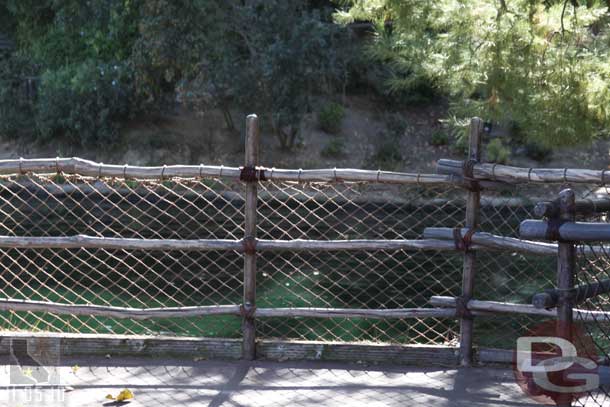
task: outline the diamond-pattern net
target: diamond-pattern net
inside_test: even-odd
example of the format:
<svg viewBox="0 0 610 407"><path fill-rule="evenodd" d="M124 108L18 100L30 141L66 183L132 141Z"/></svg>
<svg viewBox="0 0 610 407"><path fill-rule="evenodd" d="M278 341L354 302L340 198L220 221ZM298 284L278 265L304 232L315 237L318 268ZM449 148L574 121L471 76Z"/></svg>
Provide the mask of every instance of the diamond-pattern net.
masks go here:
<svg viewBox="0 0 610 407"><path fill-rule="evenodd" d="M476 267L477 273L475 281L475 298L484 300L531 304L532 296L556 285L557 262L556 256L543 256L529 255L513 252L492 252L482 251L477 254ZM575 191L577 199L591 198L599 195L602 191L599 185L573 184L522 184L510 193L483 191L481 198L481 230L501 236L519 237L519 223L527 219L536 219L533 210L536 202L555 199L562 189L570 188ZM529 332L532 327L544 321L543 317L515 314L503 314L476 319L474 340L477 346L514 349L517 338Z"/></svg>
<svg viewBox="0 0 610 407"><path fill-rule="evenodd" d="M57 174L0 176L0 236L69 236L79 234L111 237L193 239L241 239L244 235L244 190L242 182L223 179L170 179L150 181ZM236 304L242 303L243 257L239 252L155 251L86 249L0 249L0 297L78 304L86 303L140 308ZM462 253L410 251L257 252L257 306L262 307L403 308L427 307L431 295L457 296L461 293ZM330 240L341 239L420 239L425 226L455 227L464 225L465 191L447 186L408 186L368 183L301 183L264 181L258 184L257 238ZM405 343L456 344L459 324L454 319L274 318L257 320L257 337L336 341L366 341ZM93 333L158 334L191 336L240 337L240 317L218 316L137 320L27 312L0 311L0 329ZM555 258L482 251L477 255L476 299L530 303L532 294L555 285ZM513 194L482 192L480 229L494 234L518 237L519 222L532 217L534 202L553 196L566 185L546 187L523 185ZM475 344L480 346L514 348L514 340L540 319L523 316L478 317L475 324ZM597 186L578 187L579 197L595 195Z"/></svg>
<svg viewBox="0 0 610 407"><path fill-rule="evenodd" d="M285 253L260 253L258 259L258 276L257 299L259 307L306 307L369 308L373 309L427 307L431 295L460 295L462 256L458 254L410 251L387 251L365 252L344 251L322 252L301 251ZM464 218L464 196L462 191L450 188L414 187L357 183L290 183L264 182L259 184L258 237L268 239L420 239L424 228L430 226L460 225ZM274 318L257 321L258 337L267 337L315 340L396 342L401 343L454 343L458 333L456 321L436 319L393 319L389 320L355 319Z"/></svg>
<svg viewBox="0 0 610 407"><path fill-rule="evenodd" d="M575 285L595 284L610 279L610 242L594 242L579 245L577 252ZM600 369L610 370L610 315L598 314L593 321L583 321L582 316L575 319L586 338L587 343L593 342L595 348L592 355L584 355L596 361L601 365ZM592 391L577 401L577 405L596 406L605 406L610 405L610 386L607 382L597 390ZM610 297L608 293L603 293L595 296L577 305L579 309L610 312ZM609 222L608 213L602 213L582 219L591 222ZM605 186L593 190L592 194L598 197L609 198L610 189ZM585 347L584 346L575 345L581 349Z"/></svg>
<svg viewBox="0 0 610 407"><path fill-rule="evenodd" d="M156 182L57 175L29 175L25 176L3 176L0 180L0 235L17 236L67 236L79 234L108 237L173 239L238 238L243 237L243 209L242 184L218 180L173 179ZM0 297L78 304L86 303L140 308L227 304L241 303L243 264L240 252L151 251L88 249L0 249ZM0 328L14 330L35 330L89 333L150 334L235 337L239 335L240 321L238 317L182 318L169 318L146 320L117 319L94 316L55 315L46 313L1 311Z"/></svg>

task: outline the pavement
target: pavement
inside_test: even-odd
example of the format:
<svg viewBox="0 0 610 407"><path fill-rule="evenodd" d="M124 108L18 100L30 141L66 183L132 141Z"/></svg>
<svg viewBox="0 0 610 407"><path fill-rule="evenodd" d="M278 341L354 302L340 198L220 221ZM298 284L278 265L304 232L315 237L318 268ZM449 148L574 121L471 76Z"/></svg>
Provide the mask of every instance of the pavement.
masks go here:
<svg viewBox="0 0 610 407"><path fill-rule="evenodd" d="M189 361L172 359L140 358L63 358L59 366L47 369L49 383L44 384L46 377L39 369L20 368L6 364L0 367L0 405L13 407L100 406L221 406L341 406L402 406L424 405L432 407L475 406L533 406L538 405L526 396L515 382L510 369L492 368L472 368L456 369L353 365L315 362L298 362ZM108 394L116 396L125 388L131 390L135 397L126 404L105 398ZM12 384L29 379L33 381L37 378L40 382L36 387Z"/></svg>

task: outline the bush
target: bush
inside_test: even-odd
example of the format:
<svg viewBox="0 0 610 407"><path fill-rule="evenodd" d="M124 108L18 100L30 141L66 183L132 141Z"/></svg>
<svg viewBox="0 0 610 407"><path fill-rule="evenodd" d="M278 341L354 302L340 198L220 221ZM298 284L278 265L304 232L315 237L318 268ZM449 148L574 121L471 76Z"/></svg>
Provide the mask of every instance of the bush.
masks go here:
<svg viewBox="0 0 610 407"><path fill-rule="evenodd" d="M405 133L408 127L408 126L401 114L397 113L392 113L385 115L384 120L389 134L387 135L397 140L399 140Z"/></svg>
<svg viewBox="0 0 610 407"><path fill-rule="evenodd" d="M326 145L321 151L321 156L329 158L334 158L342 156L344 152L345 144L344 140L341 138L334 138L329 141Z"/></svg>
<svg viewBox="0 0 610 407"><path fill-rule="evenodd" d="M342 122L345 115L345 111L343 107L339 104L334 102L326 105L322 108L318 114L318 124L321 129L326 132L333 134L337 134L341 129Z"/></svg>
<svg viewBox="0 0 610 407"><path fill-rule="evenodd" d="M500 139L494 139L487 145L486 152L488 161L501 164L506 164L510 156L510 149L503 145Z"/></svg>
<svg viewBox="0 0 610 407"><path fill-rule="evenodd" d="M447 133L441 130L436 130L431 136L429 143L433 146L443 146L448 144L449 139Z"/></svg>
<svg viewBox="0 0 610 407"><path fill-rule="evenodd" d="M529 158L541 162L547 161L551 157L552 153L552 148L545 147L538 143L527 143L525 146L525 155Z"/></svg>
<svg viewBox="0 0 610 407"><path fill-rule="evenodd" d="M110 147L119 141L120 124L131 116L133 107L133 90L131 76L128 68L120 64L106 64L87 61L81 64L70 65L55 71L47 71L41 78L40 91L36 109L36 120L39 141L46 142L56 139L86 147Z"/></svg>
<svg viewBox="0 0 610 407"><path fill-rule="evenodd" d="M374 152L370 159L370 163L373 167L386 170L393 170L398 169L403 160L403 159L399 146L399 138L392 134L384 132L379 132Z"/></svg>

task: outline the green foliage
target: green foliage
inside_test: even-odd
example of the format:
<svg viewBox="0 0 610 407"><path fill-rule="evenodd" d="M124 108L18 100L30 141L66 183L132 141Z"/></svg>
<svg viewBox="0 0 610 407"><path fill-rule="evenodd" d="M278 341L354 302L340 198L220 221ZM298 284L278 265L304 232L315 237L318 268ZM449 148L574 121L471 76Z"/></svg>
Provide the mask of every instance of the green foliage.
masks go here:
<svg viewBox="0 0 610 407"><path fill-rule="evenodd" d="M370 164L374 167L389 170L395 170L399 168L403 161L403 157L400 150L400 142L402 138L407 130L408 126L406 122L399 113L385 115L384 119L386 126L386 131L380 131L378 134L374 144L374 151L370 159Z"/></svg>
<svg viewBox="0 0 610 407"><path fill-rule="evenodd" d="M396 136L385 132L380 132L377 137L375 144L375 149L373 154L370 159L370 165L375 168L387 170L397 170L403 160L398 143L399 141Z"/></svg>
<svg viewBox="0 0 610 407"><path fill-rule="evenodd" d="M500 139L492 139L488 144L486 148L486 160L490 162L502 164L506 164L510 157L510 149L504 145Z"/></svg>
<svg viewBox="0 0 610 407"><path fill-rule="evenodd" d="M329 103L322 107L318 114L318 124L320 128L324 131L328 133L334 134L338 133L341 129L342 122L345 115L345 109L340 104L332 102L333 103Z"/></svg>
<svg viewBox="0 0 610 407"><path fill-rule="evenodd" d="M69 65L58 70L46 71L41 78L39 98L36 107L36 123L40 141L47 142L56 139L87 147L107 147L118 143L120 124L130 117L133 95L132 80L129 68L119 64L98 64L93 61L86 61L81 64Z"/></svg>
<svg viewBox="0 0 610 407"><path fill-rule="evenodd" d="M429 1L417 0L351 0L337 16L338 20L371 19L377 22L377 35L375 43L369 50L370 57L387 65L393 71L387 82L388 91L411 91L423 82L432 84L450 97L452 113L461 118L477 115L498 122L513 123L523 130L526 140L547 146L566 145L590 141L610 124L610 65L607 60L610 49L610 33L608 3L599 1L526 1L510 2L490 0L478 0L466 3L454 0Z"/></svg>
<svg viewBox="0 0 610 407"><path fill-rule="evenodd" d="M14 56L0 61L0 135L10 139L27 138L32 134L33 128L32 118L34 115L34 107L30 101L26 97L24 86L25 82L21 79L35 76L38 68L27 59L18 56Z"/></svg>
<svg viewBox="0 0 610 407"><path fill-rule="evenodd" d="M332 139L325 145L321 151L321 156L329 158L336 158L341 156L344 154L345 146L345 142L343 138L336 137Z"/></svg>
<svg viewBox="0 0 610 407"><path fill-rule="evenodd" d="M525 153L527 157L537 161L542 162L547 161L551 157L552 153L552 149L548 147L535 143L529 143L525 145Z"/></svg>
<svg viewBox="0 0 610 407"><path fill-rule="evenodd" d="M431 135L429 143L433 146L443 146L448 144L449 140L448 134L445 131L441 130L435 130Z"/></svg>
<svg viewBox="0 0 610 407"><path fill-rule="evenodd" d="M312 110L312 96L332 92L336 83L342 79L346 67L344 55L338 51L339 45L347 38L345 30L327 22L319 12L307 9L305 2L296 0L254 1L245 7L233 4L230 8L231 24L222 25L223 32L218 42L206 53L207 67L210 75L202 81L220 100L231 100L243 109L257 112L266 119L284 150L292 148L297 140L300 121L305 113Z"/></svg>

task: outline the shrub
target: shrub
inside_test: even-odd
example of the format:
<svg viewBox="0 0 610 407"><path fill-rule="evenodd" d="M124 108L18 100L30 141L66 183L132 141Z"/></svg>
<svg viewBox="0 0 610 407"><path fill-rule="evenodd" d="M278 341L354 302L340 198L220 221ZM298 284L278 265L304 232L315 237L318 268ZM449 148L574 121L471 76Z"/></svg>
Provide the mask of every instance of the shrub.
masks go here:
<svg viewBox="0 0 610 407"><path fill-rule="evenodd" d="M398 143L399 139L393 135L386 132L379 132L374 152L370 159L370 163L373 167L388 170L393 170L399 167L403 160Z"/></svg>
<svg viewBox="0 0 610 407"><path fill-rule="evenodd" d="M321 151L321 156L329 158L334 158L342 156L344 152L345 144L344 140L341 138L334 138L328 142Z"/></svg>
<svg viewBox="0 0 610 407"><path fill-rule="evenodd" d="M391 113L386 115L385 115L384 119L386 127L388 131L388 136L397 140L399 140L405 133L408 127L408 126L401 114L397 113Z"/></svg>
<svg viewBox="0 0 610 407"><path fill-rule="evenodd" d="M496 163L505 164L508 160L510 156L510 149L503 145L500 139L495 139L490 141L486 148L487 160Z"/></svg>
<svg viewBox="0 0 610 407"><path fill-rule="evenodd" d="M438 130L433 133L432 134L429 143L433 146L443 146L448 144L449 139L447 133L441 130Z"/></svg>
<svg viewBox="0 0 610 407"><path fill-rule="evenodd" d="M525 146L525 154L527 157L536 161L542 162L547 161L551 157L552 153L552 149L548 147L543 146L538 143L527 143Z"/></svg>
<svg viewBox="0 0 610 407"><path fill-rule="evenodd" d="M333 102L326 105L322 108L318 114L318 124L321 129L327 133L336 134L340 131L343 119L345 115L345 111L343 107L339 104Z"/></svg>
<svg viewBox="0 0 610 407"><path fill-rule="evenodd" d="M120 124L131 116L133 105L133 90L131 76L127 67L120 64L96 63L90 60L80 64L70 65L55 71L47 71L41 78L40 91L36 109L36 121L39 141L47 142L55 138L86 147L109 147L119 141Z"/></svg>

